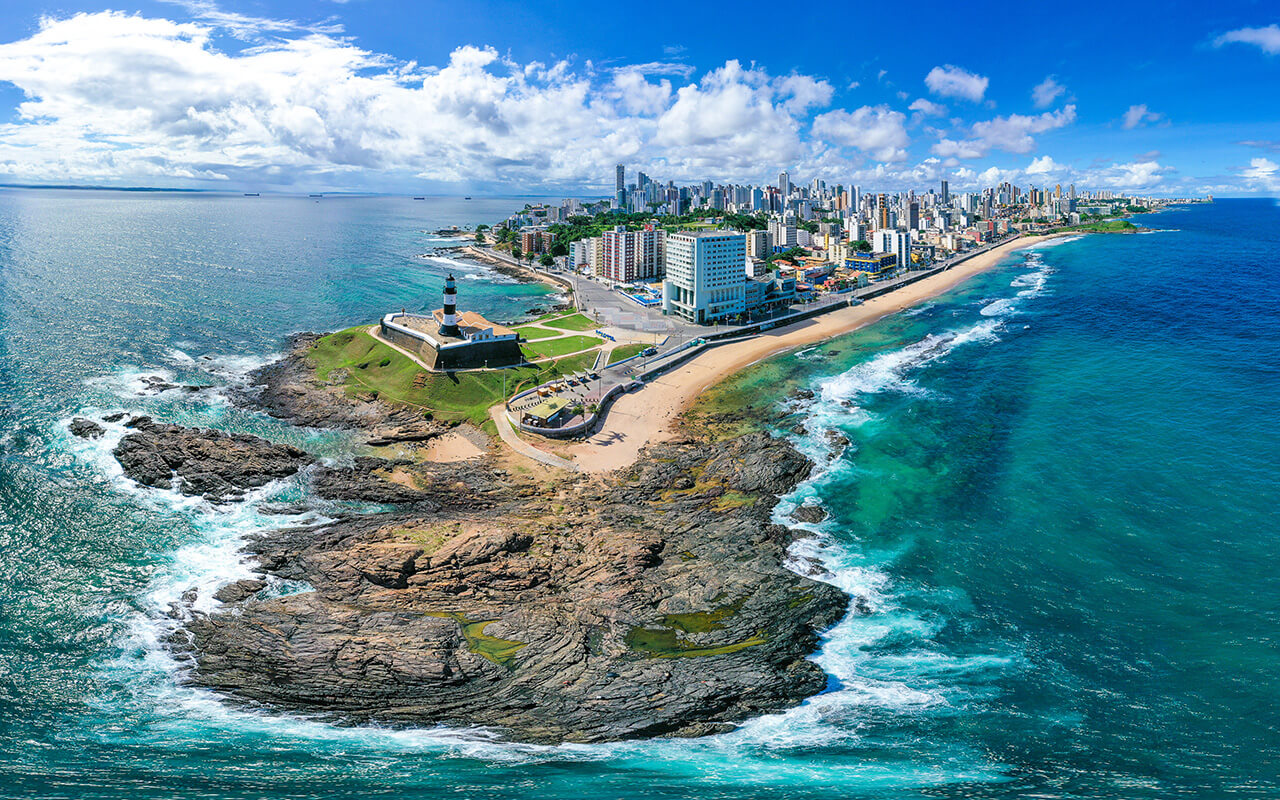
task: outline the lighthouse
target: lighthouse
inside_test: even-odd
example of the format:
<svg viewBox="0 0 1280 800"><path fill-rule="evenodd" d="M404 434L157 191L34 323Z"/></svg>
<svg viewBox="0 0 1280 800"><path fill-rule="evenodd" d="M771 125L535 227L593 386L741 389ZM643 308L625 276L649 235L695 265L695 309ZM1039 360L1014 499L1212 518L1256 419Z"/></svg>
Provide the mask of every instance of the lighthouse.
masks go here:
<svg viewBox="0 0 1280 800"><path fill-rule="evenodd" d="M457 294L454 275L450 274L446 280L443 296L443 307L442 320L438 331L441 336L452 337L461 337L461 332L457 323L456 298Z"/></svg>

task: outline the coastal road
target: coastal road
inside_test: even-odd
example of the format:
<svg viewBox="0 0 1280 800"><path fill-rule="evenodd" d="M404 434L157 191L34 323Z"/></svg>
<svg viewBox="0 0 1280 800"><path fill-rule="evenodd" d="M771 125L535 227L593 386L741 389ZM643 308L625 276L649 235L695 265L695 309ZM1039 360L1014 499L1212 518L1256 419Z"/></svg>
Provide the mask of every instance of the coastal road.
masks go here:
<svg viewBox="0 0 1280 800"><path fill-rule="evenodd" d="M527 457L549 466L572 471L578 471L579 467L571 461L547 452L537 449L518 437L511 424L501 403L490 408L490 415L494 421L501 439L513 450Z"/></svg>

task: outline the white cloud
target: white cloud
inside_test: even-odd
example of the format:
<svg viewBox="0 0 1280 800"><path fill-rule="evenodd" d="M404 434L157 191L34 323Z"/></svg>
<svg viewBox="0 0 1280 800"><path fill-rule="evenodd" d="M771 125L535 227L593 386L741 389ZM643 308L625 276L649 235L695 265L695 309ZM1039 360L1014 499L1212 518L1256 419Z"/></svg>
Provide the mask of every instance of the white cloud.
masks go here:
<svg viewBox="0 0 1280 800"><path fill-rule="evenodd" d="M691 76L695 71L694 67L688 64L672 62L649 62L640 64L624 66L614 69L619 71L637 72L646 75L661 75L676 76L687 78Z"/></svg>
<svg viewBox="0 0 1280 800"><path fill-rule="evenodd" d="M950 64L942 66L935 66L926 76L925 83L931 92L940 96L961 98L974 102L979 102L983 99L990 80Z"/></svg>
<svg viewBox="0 0 1280 800"><path fill-rule="evenodd" d="M1046 78L1032 90L1032 99L1036 108L1047 108L1060 96L1066 93L1066 88L1057 82L1055 76L1051 75Z"/></svg>
<svg viewBox="0 0 1280 800"><path fill-rule="evenodd" d="M780 98L786 98L783 104L784 109L793 114L802 114L811 108L822 107L829 104L834 92L833 88L827 81L800 74L793 74L774 80L774 87Z"/></svg>
<svg viewBox="0 0 1280 800"><path fill-rule="evenodd" d="M860 107L852 112L837 110L820 115L813 122L813 134L832 143L862 150L879 161L892 162L906 160L910 139L905 128L905 115L900 112L893 111L886 105Z"/></svg>
<svg viewBox="0 0 1280 800"><path fill-rule="evenodd" d="M1122 118L1122 127L1127 130L1130 130L1141 126L1148 122L1154 122L1159 121L1162 117L1161 113L1151 112L1145 104L1131 106L1124 114Z"/></svg>
<svg viewBox="0 0 1280 800"><path fill-rule="evenodd" d="M612 85L615 95L627 113L635 115L655 115L665 110L669 104L672 93L672 86L670 81L664 79L655 84L648 81L640 71L619 69L613 73Z"/></svg>
<svg viewBox="0 0 1280 800"><path fill-rule="evenodd" d="M784 106L789 103L809 101L813 95L791 83L779 90L767 74L759 69L744 69L738 61L729 61L722 67L706 74L699 83L680 87L673 105L657 119L657 131L652 141L660 150L668 168L675 167L676 176L758 174L761 165L792 164L802 153L798 122Z"/></svg>
<svg viewBox="0 0 1280 800"><path fill-rule="evenodd" d="M946 107L923 98L919 98L909 106L909 110L914 111L926 116L944 116L947 111Z"/></svg>
<svg viewBox="0 0 1280 800"><path fill-rule="evenodd" d="M1251 159L1250 166L1241 172L1242 177L1252 186L1271 192L1280 192L1280 165L1263 156Z"/></svg>
<svg viewBox="0 0 1280 800"><path fill-rule="evenodd" d="M1114 164L1108 168L1093 171L1088 175L1093 183L1112 187L1117 189L1132 190L1150 189L1163 182L1164 174L1172 169L1161 165L1156 161L1138 161L1122 164Z"/></svg>
<svg viewBox="0 0 1280 800"><path fill-rule="evenodd" d="M0 124L0 176L34 182L144 181L157 184L213 180L348 187L426 180L543 187L599 185L618 161L649 165L676 180L713 176L727 180L761 179L780 163L818 162L824 154L801 142L800 131L813 110L829 103L833 92L826 80L798 74L777 77L731 62L685 84L686 65L657 62L615 68L602 73L567 62L517 64L489 47L459 46L442 66L424 66L364 50L329 24L315 26L222 14L211 6L191 6L196 21L180 22L115 12L84 13L60 19L46 18L29 37L0 45L0 81L16 85L25 97L11 123ZM228 35L252 45L238 50L220 49Z"/></svg>
<svg viewBox="0 0 1280 800"><path fill-rule="evenodd" d="M976 123L970 129L971 138L959 141L947 138L942 139L932 147L932 152L941 157L974 158L983 157L993 149L1019 154L1031 152L1036 145L1032 135L1064 127L1074 122L1076 118L1075 105L1069 105L1057 111L1028 116L1016 114Z"/></svg>
<svg viewBox="0 0 1280 800"><path fill-rule="evenodd" d="M1050 156L1046 155L1035 159L1029 164L1025 171L1029 175L1043 175L1064 170L1064 166L1056 163Z"/></svg>
<svg viewBox="0 0 1280 800"><path fill-rule="evenodd" d="M1280 26L1272 24L1265 27L1243 28L1227 32L1217 37L1214 41L1214 46L1221 47L1229 43L1239 43L1255 45L1268 55L1275 55L1280 54Z"/></svg>

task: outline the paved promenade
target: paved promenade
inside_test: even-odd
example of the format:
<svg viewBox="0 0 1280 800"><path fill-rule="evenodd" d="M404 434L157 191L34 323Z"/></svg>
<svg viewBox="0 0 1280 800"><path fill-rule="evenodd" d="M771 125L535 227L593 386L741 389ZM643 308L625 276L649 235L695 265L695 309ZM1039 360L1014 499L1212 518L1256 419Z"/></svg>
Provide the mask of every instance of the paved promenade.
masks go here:
<svg viewBox="0 0 1280 800"><path fill-rule="evenodd" d="M572 462L563 458L536 448L519 438L513 429L506 414L503 404L499 404L490 408L490 416L495 422L500 438L513 450L527 457L549 466L572 471L578 471L578 466Z"/></svg>

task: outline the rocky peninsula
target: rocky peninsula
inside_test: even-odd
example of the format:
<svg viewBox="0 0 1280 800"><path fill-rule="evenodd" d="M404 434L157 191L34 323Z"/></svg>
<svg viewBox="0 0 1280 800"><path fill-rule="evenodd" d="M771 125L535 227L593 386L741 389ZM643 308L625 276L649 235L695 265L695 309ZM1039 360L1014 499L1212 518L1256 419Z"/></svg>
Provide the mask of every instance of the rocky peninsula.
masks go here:
<svg viewBox="0 0 1280 800"><path fill-rule="evenodd" d="M384 513L349 513L327 523L270 530L251 537L245 549L260 576L220 588L213 613L182 610L170 646L188 665L187 679L239 703L315 715L334 722L491 727L516 740L540 743L587 742L718 733L749 717L785 709L824 689L827 676L807 657L817 649L820 633L843 617L849 600L841 591L786 568L786 551L796 533L771 521L777 498L808 476L812 465L787 442L756 432L725 439L689 434L646 448L634 466L603 476L574 473L534 476L505 469L491 457L447 465L414 459L357 458L351 466L323 466L301 451L251 439L141 420L115 451L128 475L147 485L171 484L223 498L299 469L318 497L386 504ZM350 394L316 379L305 358L314 338L300 337L289 356L255 374L256 390L239 399L299 424L360 429L371 442L423 443L450 429L421 412ZM279 597L262 591L271 576L305 583L311 590ZM241 473L221 469L227 453L236 453Z"/></svg>

